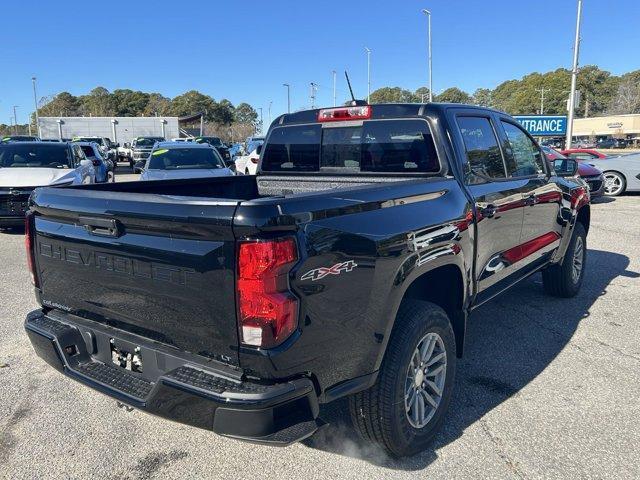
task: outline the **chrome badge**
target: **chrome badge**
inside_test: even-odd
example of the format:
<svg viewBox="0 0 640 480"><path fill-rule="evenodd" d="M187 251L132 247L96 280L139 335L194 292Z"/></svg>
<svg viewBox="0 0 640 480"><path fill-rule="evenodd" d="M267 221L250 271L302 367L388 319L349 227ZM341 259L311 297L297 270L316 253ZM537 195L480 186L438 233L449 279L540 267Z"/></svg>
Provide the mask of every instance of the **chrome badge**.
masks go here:
<svg viewBox="0 0 640 480"><path fill-rule="evenodd" d="M346 273L351 272L354 268L358 266L353 260L349 260L345 262L338 263L330 267L322 267L315 269L309 271L302 275L301 280L310 280L314 281L322 279L329 275L338 275L342 273Z"/></svg>

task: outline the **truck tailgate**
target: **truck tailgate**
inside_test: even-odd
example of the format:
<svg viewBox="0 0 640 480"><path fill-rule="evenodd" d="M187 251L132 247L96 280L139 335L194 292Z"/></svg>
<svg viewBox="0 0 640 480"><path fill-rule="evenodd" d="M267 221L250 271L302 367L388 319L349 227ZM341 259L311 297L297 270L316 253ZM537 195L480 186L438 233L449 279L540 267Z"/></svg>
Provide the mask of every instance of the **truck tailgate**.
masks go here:
<svg viewBox="0 0 640 480"><path fill-rule="evenodd" d="M231 224L238 201L160 195L83 190L81 196L72 189L45 188L37 190L32 199L35 216L35 260L43 305L62 310L193 353L238 366L234 268L235 262L235 243Z"/></svg>

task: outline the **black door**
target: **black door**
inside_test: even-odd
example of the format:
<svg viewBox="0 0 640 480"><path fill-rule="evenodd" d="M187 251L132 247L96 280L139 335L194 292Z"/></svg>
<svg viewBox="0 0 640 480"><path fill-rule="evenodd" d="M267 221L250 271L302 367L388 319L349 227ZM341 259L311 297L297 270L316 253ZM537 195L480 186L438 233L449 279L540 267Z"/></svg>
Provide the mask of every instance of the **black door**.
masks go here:
<svg viewBox="0 0 640 480"><path fill-rule="evenodd" d="M463 168L465 181L472 195L476 207L477 231L475 270L475 278L480 301L490 297L500 289L501 281L506 281L517 270L509 259L519 249L524 211L524 205L521 188L523 182L510 178L507 174L505 158L496 123L498 118L489 113L470 110L456 109L454 135L460 151L464 151L467 157L463 159Z"/></svg>

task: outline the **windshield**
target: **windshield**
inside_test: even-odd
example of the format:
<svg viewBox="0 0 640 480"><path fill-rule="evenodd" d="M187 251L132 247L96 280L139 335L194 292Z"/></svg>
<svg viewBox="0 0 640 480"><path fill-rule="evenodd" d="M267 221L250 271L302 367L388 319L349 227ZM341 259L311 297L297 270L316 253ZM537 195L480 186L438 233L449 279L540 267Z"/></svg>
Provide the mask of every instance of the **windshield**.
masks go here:
<svg viewBox="0 0 640 480"><path fill-rule="evenodd" d="M164 141L164 139L159 137L146 137L144 138L138 138L133 141L133 146L136 147L152 147L156 142L160 141Z"/></svg>
<svg viewBox="0 0 640 480"><path fill-rule="evenodd" d="M226 167L213 148L172 148L170 149L159 149L153 152L150 157L148 169L153 170L202 169L213 169L224 168Z"/></svg>
<svg viewBox="0 0 640 480"><path fill-rule="evenodd" d="M93 158L91 157L101 158L101 157L98 152L96 152L93 148L93 147L86 145L82 145L81 148L83 152L87 158Z"/></svg>
<svg viewBox="0 0 640 480"><path fill-rule="evenodd" d="M103 138L89 137L75 137L73 142L93 142L103 147L104 143L104 142Z"/></svg>
<svg viewBox="0 0 640 480"><path fill-rule="evenodd" d="M61 144L58 145L42 143L37 145L11 144L0 146L0 168L61 168L70 166L69 148L65 145Z"/></svg>
<svg viewBox="0 0 640 480"><path fill-rule="evenodd" d="M198 143L207 143L214 146L221 146L222 144L220 138L216 137L200 137L195 141Z"/></svg>
<svg viewBox="0 0 640 480"><path fill-rule="evenodd" d="M440 168L433 140L428 125L424 120L365 121L362 125L345 127L323 126L319 124L275 128L269 137L262 161L262 171L321 171L329 173L356 173L360 172L393 173L430 173L439 172Z"/></svg>
<svg viewBox="0 0 640 480"><path fill-rule="evenodd" d="M2 140L4 142L8 142L27 141L37 141L38 139L37 137L31 136L6 136L8 137L3 137Z"/></svg>

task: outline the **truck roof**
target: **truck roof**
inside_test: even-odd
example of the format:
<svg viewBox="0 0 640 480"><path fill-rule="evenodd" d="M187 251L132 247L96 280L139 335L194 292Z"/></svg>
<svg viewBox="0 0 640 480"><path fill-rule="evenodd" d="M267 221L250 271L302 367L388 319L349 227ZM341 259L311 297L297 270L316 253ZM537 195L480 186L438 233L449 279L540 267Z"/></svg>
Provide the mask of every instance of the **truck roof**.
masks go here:
<svg viewBox="0 0 640 480"><path fill-rule="evenodd" d="M389 103L385 104L371 104L371 119L399 118L406 117L426 116L442 114L447 108L459 108L476 109L480 111L486 111L499 112L490 108L473 105L450 103ZM308 110L287 114L283 114L275 119L272 126L281 125L288 125L306 123L317 123L318 111L326 109L324 108ZM328 109L342 107L325 107ZM349 105L344 105L343 108L349 107Z"/></svg>

